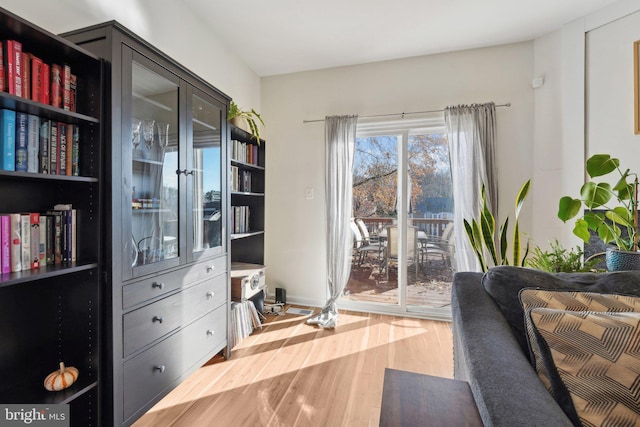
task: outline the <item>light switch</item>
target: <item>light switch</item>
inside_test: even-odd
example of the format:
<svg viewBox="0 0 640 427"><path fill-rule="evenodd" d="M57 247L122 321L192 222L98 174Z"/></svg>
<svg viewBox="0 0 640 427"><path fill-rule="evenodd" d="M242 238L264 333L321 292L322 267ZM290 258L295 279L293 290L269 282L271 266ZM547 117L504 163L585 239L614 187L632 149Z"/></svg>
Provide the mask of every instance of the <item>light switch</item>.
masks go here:
<svg viewBox="0 0 640 427"><path fill-rule="evenodd" d="M314 189L309 187L305 188L305 198L308 200L312 200L314 197Z"/></svg>

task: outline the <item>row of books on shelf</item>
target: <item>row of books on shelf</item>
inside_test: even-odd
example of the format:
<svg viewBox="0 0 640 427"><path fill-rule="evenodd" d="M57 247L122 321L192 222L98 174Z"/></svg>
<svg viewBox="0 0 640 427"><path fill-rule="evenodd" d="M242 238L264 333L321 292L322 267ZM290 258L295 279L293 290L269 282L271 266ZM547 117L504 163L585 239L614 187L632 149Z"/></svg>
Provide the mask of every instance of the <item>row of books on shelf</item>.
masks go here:
<svg viewBox="0 0 640 427"><path fill-rule="evenodd" d="M231 191L238 192L252 192L252 176L251 172L247 171L241 170L236 166L231 166Z"/></svg>
<svg viewBox="0 0 640 427"><path fill-rule="evenodd" d="M231 227L232 233L237 234L246 233L250 232L250 211L249 206L231 206Z"/></svg>
<svg viewBox="0 0 640 427"><path fill-rule="evenodd" d="M239 141L237 140L231 140L231 159L241 162L246 163L253 165L258 165L258 147L257 145Z"/></svg>
<svg viewBox="0 0 640 427"><path fill-rule="evenodd" d="M78 126L46 119L33 115L6 109L0 109L0 170L38 173L73 176L79 176L79 147L80 131Z"/></svg>
<svg viewBox="0 0 640 427"><path fill-rule="evenodd" d="M258 312L254 304L250 299L244 302L231 302L231 308L229 342L230 348L233 348L252 333L255 328L262 328Z"/></svg>
<svg viewBox="0 0 640 427"><path fill-rule="evenodd" d="M76 261L77 225L77 214L70 204L58 204L53 209L40 213L36 212L0 214L0 270L3 274L28 270L38 269L43 266L67 263Z"/></svg>
<svg viewBox="0 0 640 427"><path fill-rule="evenodd" d="M71 67L67 64L48 64L38 57L25 51L21 42L14 40L3 40L0 52L0 91L70 111L76 111L77 97L77 76L71 72Z"/></svg>

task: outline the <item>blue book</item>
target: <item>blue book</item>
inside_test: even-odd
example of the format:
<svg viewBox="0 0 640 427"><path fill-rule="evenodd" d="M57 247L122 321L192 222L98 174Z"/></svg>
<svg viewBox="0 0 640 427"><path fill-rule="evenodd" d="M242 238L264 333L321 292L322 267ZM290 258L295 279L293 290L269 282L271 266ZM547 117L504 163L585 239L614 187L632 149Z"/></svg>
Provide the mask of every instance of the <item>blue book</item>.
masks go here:
<svg viewBox="0 0 640 427"><path fill-rule="evenodd" d="M27 172L28 162L28 139L27 134L28 128L27 113L16 113L16 126L15 149L15 170L19 172Z"/></svg>
<svg viewBox="0 0 640 427"><path fill-rule="evenodd" d="M13 171L15 170L15 127L16 115L14 111L5 109L0 109L0 170Z"/></svg>

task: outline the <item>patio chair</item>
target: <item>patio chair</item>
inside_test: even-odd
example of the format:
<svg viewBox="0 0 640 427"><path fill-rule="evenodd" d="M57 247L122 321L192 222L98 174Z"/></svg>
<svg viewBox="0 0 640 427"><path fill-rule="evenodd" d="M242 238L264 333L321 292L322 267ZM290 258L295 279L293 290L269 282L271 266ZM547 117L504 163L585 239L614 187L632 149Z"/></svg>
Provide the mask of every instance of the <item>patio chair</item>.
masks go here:
<svg viewBox="0 0 640 427"><path fill-rule="evenodd" d="M387 280L389 276L389 268L392 262L398 262L399 258L399 251L398 242L399 230L397 226L391 226L386 228L387 242L385 252L385 261L383 267L386 270ZM407 260L411 260L415 263L416 276L416 280L418 276L419 258L420 254L418 248L417 242L418 228L414 226L407 226Z"/></svg>
<svg viewBox="0 0 640 427"><path fill-rule="evenodd" d="M380 248L380 243L372 244L363 238L360 229L354 220L351 220L350 223L354 239L354 246L356 259L358 264L361 264L368 255L368 254L373 253L379 258Z"/></svg>
<svg viewBox="0 0 640 427"><path fill-rule="evenodd" d="M454 233L453 222L448 223L443 232L442 237L433 236L428 239L426 243L422 245L420 249L421 255L424 259L426 264L428 262L429 255L435 255L440 256L447 266L453 271L455 270L454 266L455 254Z"/></svg>

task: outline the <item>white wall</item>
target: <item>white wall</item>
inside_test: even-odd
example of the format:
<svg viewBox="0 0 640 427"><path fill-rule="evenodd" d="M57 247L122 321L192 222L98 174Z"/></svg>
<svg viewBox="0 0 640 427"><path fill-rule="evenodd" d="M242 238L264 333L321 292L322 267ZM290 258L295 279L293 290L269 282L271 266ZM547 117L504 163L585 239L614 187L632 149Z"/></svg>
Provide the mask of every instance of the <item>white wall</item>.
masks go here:
<svg viewBox="0 0 640 427"><path fill-rule="evenodd" d="M232 98L245 109L260 107L260 78L217 38L211 35L211 31L198 16L182 3L171 0L22 0L3 0L1 6L19 16L55 34L111 20L116 20Z"/></svg>
<svg viewBox="0 0 640 427"><path fill-rule="evenodd" d="M633 42L640 39L640 11L588 32L586 39L587 55L587 76L586 80L587 94L587 154L608 153L620 159L622 168L630 168L636 172L640 172L640 135L634 135L634 94Z"/></svg>
<svg viewBox="0 0 640 427"><path fill-rule="evenodd" d="M271 287L285 287L290 300L310 304L323 304L326 296L326 277L324 211L324 123L302 124L304 119L320 119L327 115L356 113L362 115L431 110L457 104L494 101L498 104L512 102L511 108L497 108L498 133L498 157L501 209L503 215L513 212L513 203L520 186L532 176L533 134L533 90L531 86L533 67L533 42L526 42L495 47L263 78L262 83L262 111L266 124L267 155L266 260L268 267L268 282ZM531 205L527 204L521 222L522 230L531 230ZM315 199L306 201L303 190L308 187L315 189Z"/></svg>

